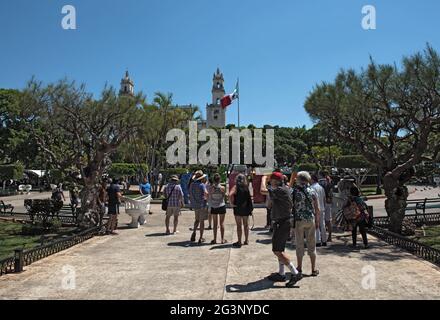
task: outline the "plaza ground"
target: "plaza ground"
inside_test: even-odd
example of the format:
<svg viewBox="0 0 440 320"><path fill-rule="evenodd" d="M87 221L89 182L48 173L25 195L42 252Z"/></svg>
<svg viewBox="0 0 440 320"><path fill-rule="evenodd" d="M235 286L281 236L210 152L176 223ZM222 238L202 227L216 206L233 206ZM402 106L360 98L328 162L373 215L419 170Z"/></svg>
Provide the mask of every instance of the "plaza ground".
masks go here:
<svg viewBox="0 0 440 320"><path fill-rule="evenodd" d="M165 299L265 299L273 300L312 299L440 299L440 268L433 265L397 248L370 237L371 248L367 250L350 248L351 238L349 234L337 234L334 242L327 247L318 249L318 265L321 273L318 278L306 277L295 288L287 290L282 283L274 284L264 278L271 273L277 271L278 265L271 251L271 237L262 227L265 223L265 209L255 210L255 228L251 233L249 246L234 250L231 245L236 239L235 226L232 212L228 210L226 222L226 233L227 245L197 245L189 242L194 213L187 210L181 215L178 235L164 236L164 215L158 204L152 207L153 215L149 216L147 225L135 230L125 227L130 218L124 213L120 214L120 236L96 237L79 245L28 266L22 274L12 274L0 277L0 299L137 299L142 300ZM365 280L363 272L371 272L375 272L375 288L365 289L362 284ZM62 286L66 279L63 267L70 271L74 270L75 288ZM304 274L310 274L309 258L305 256ZM208 244L212 239L212 231L207 231L205 236ZM295 259L295 253L290 246L287 253Z"/></svg>

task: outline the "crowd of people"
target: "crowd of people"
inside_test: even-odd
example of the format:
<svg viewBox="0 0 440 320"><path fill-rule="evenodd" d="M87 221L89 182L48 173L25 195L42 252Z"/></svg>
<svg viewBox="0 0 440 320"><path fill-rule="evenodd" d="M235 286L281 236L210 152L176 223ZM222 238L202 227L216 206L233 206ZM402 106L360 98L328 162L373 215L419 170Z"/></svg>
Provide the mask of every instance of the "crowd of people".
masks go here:
<svg viewBox="0 0 440 320"><path fill-rule="evenodd" d="M292 176L291 181L279 170L275 170L272 174L262 177L260 192L266 196L267 218L266 228L272 233L272 250L278 262L279 270L267 278L275 282L287 282L286 287L292 287L302 279L303 260L306 246L311 265L311 277L318 276L316 248L328 245L332 240L332 225L333 183L327 172L312 175L304 171ZM214 235L211 244L226 244L225 233L225 219L227 212L227 197L234 213L238 241L231 245L236 248L249 245L249 219L254 210L253 202L247 177L243 174L238 174L233 185L228 194L221 182L221 174L214 174L211 179L200 170L193 174L188 187L191 210L195 212L195 217L190 242L205 243L205 230L212 230ZM367 207L357 186L353 184L349 189L347 200L342 209L345 222L352 231L353 246L357 246L357 232L360 231L365 248L368 248L367 228L371 222ZM102 218L107 211L109 218L106 228L108 234L117 235L119 207L122 201L122 193L120 184L117 180L107 179L99 186L97 204ZM184 203L184 194L178 176L173 175L164 189L165 202L162 206L166 212L165 223L166 235L178 234L178 223ZM295 243L297 260L295 265L286 253L286 246L289 241ZM151 195L152 189L146 177L139 185L139 191L142 196ZM53 199L64 200L61 184L53 192ZM286 267L292 273L289 282L286 276ZM72 202L78 198L72 190L70 196ZM209 226L205 229L205 224L208 220ZM173 217L172 232L170 225Z"/></svg>
<svg viewBox="0 0 440 320"><path fill-rule="evenodd" d="M287 282L285 268L290 269L291 277L285 286L292 287L302 278L303 259L306 245L312 268L311 273L312 277L318 276L316 248L321 246L326 247L332 240L332 223L333 183L328 173L324 172L319 175L311 175L307 172L299 172L290 182L278 169L269 176L265 176L262 180L261 193L266 195L267 217L267 227L272 233L272 250L278 261L279 268L278 272L271 274L268 279L275 282ZM218 231L220 231L220 244L226 244L224 223L226 212L226 189L221 184L220 174L215 174L211 180L201 171L196 171L192 177L189 188L190 206L195 213L195 219L190 242L205 243L205 222L209 221L209 230L213 222L213 239L210 244L218 244ZM236 248L249 245L249 218L253 213L253 203L248 181L245 175L240 174L235 178L235 183L228 194L229 202L232 206L236 224L238 241L231 245ZM346 221L352 230L353 240L353 246L357 245L357 229L361 232L365 248L369 247L366 232L367 225L370 220L367 207L357 187L353 186L343 208ZM165 196L168 202L165 221L167 234L177 234L178 219L184 204L184 195L177 176L172 176L170 182L165 189ZM295 239L297 261L295 266L286 253L286 243ZM173 233L169 231L170 217L174 217Z"/></svg>

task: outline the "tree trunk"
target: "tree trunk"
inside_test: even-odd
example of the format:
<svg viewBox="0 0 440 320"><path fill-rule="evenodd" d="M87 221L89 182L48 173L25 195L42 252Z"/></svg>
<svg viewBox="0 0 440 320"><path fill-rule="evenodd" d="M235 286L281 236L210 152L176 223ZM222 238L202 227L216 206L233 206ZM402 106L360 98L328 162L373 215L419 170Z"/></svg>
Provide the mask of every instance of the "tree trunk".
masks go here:
<svg viewBox="0 0 440 320"><path fill-rule="evenodd" d="M400 234L402 231L402 224L404 219L407 206L407 199L409 194L406 186L400 184L399 179L393 176L391 172L388 172L384 178L384 185L385 194L387 198L385 202L385 207L388 215L390 219L390 223L389 230L396 233Z"/></svg>
<svg viewBox="0 0 440 320"><path fill-rule="evenodd" d="M105 156L110 152L105 146L101 146L96 153L95 157L83 171L83 189L80 194L81 200L81 207L79 211L77 222L80 226L87 227L98 226L100 223L100 209L98 206L97 200L99 195L99 183L102 176Z"/></svg>

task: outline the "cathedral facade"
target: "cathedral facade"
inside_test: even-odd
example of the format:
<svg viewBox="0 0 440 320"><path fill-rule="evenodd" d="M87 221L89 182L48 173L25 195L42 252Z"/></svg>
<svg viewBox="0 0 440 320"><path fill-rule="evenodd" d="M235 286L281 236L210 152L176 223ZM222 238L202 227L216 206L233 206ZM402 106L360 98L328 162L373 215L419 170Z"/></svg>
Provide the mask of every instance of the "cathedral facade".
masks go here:
<svg viewBox="0 0 440 320"><path fill-rule="evenodd" d="M211 127L220 128L224 128L226 125L226 109L222 108L221 104L221 100L225 95L224 83L224 79L223 75L218 68L217 69L213 76L213 84L211 92L212 98L212 102L206 105L206 120L200 120L198 125L199 129L209 128ZM121 79L119 95L124 96L122 95L134 96L135 93L134 88L134 81L130 78L128 70L126 72L124 78ZM176 106L183 108L193 108L192 104L187 106Z"/></svg>

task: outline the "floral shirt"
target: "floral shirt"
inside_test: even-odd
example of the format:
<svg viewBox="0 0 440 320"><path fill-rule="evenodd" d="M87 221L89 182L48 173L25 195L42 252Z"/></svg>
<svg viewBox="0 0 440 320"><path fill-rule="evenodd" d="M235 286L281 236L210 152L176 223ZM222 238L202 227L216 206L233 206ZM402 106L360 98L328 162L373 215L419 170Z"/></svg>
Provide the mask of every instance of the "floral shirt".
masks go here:
<svg viewBox="0 0 440 320"><path fill-rule="evenodd" d="M314 221L315 217L314 211L313 202L316 198L316 194L312 188L307 186L295 186L292 192L292 196L294 204L293 208L296 220L303 221Z"/></svg>

